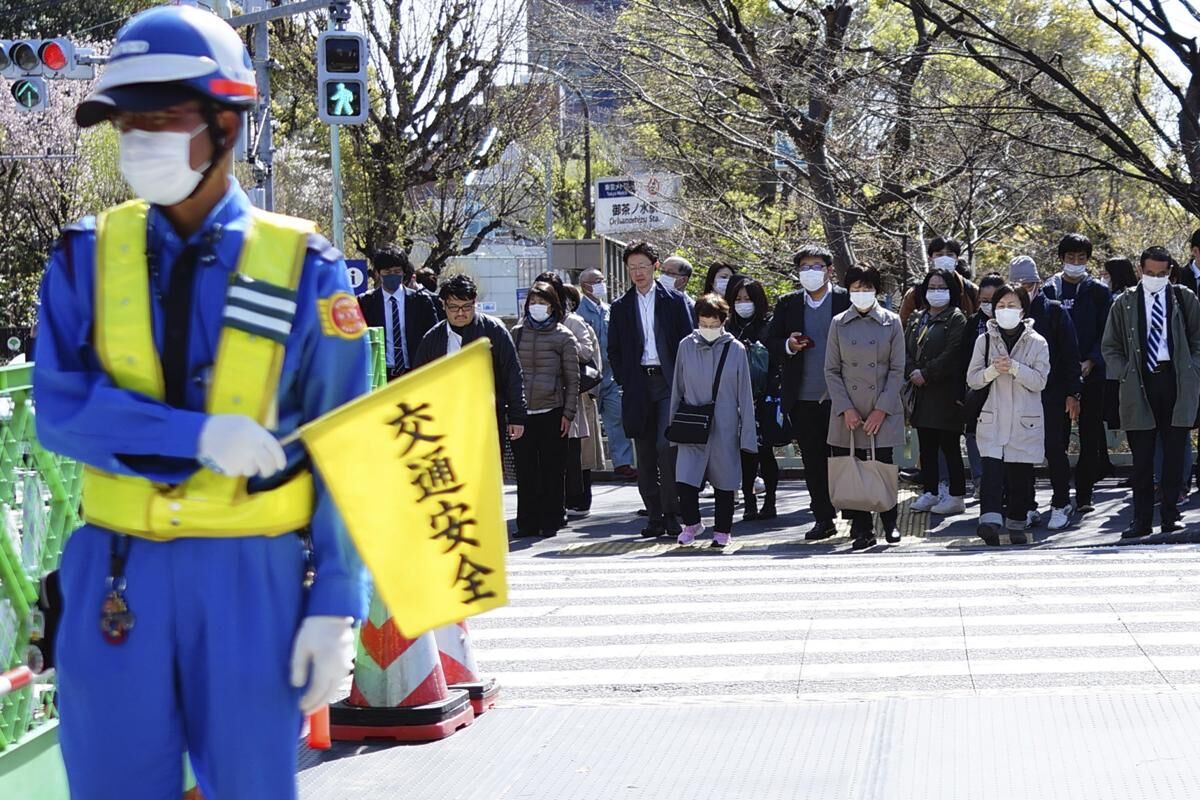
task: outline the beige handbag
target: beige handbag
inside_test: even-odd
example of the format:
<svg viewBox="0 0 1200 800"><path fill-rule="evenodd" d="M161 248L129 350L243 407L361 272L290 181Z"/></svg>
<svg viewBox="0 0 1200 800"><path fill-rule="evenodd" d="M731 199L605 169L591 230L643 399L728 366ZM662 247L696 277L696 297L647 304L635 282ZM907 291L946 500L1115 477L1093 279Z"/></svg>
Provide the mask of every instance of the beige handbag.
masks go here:
<svg viewBox="0 0 1200 800"><path fill-rule="evenodd" d="M830 498L833 506L839 510L878 512L887 511L897 505L898 491L898 466L875 461L875 436L869 436L871 460L859 460L854 454L854 431L850 431L851 453L846 456L833 456L828 459Z"/></svg>

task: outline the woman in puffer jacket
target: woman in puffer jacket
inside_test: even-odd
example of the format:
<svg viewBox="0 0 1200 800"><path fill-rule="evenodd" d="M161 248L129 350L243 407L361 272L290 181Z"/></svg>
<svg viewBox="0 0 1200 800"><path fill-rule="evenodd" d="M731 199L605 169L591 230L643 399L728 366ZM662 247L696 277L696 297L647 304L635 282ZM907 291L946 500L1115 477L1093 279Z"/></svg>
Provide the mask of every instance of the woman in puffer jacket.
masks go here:
<svg viewBox="0 0 1200 800"><path fill-rule="evenodd" d="M564 311L558 292L548 283L536 282L527 295L523 319L514 329L513 336L523 373L525 402L528 410L524 434L513 443L518 492L517 537L552 536L564 525L564 484L568 434L577 412L579 396L579 349L575 337L562 323Z"/></svg>
<svg viewBox="0 0 1200 800"><path fill-rule="evenodd" d="M1034 468L1044 460L1044 422L1041 394L1046 385L1050 369L1048 342L1034 330L1032 319L1027 319L1031 302L1024 289L1005 285L996 290L992 298L994 318L988 321L986 332L976 340L967 375L967 384L974 391L990 387L978 419L976 436L983 467L980 515L977 533L988 546L998 546L1002 524L1008 531L1012 544L1027 544L1025 531L1027 512L1034 508Z"/></svg>

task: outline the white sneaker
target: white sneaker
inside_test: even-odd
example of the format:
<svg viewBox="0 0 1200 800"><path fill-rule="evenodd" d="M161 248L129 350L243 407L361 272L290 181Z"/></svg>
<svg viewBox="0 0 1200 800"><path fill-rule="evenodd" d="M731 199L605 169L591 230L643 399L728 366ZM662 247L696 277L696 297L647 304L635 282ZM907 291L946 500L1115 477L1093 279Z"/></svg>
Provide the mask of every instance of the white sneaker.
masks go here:
<svg viewBox="0 0 1200 800"><path fill-rule="evenodd" d="M951 496L940 502L931 509L931 513L939 515L953 515L965 513L965 505L964 498L960 496L956 497Z"/></svg>
<svg viewBox="0 0 1200 800"><path fill-rule="evenodd" d="M924 493L913 502L910 507L913 511L922 512L928 512L941 502L939 496L928 492Z"/></svg>
<svg viewBox="0 0 1200 800"><path fill-rule="evenodd" d="M1074 508L1072 504L1068 503L1067 506L1060 508L1053 508L1050 520L1047 526L1049 530L1060 530L1068 526L1070 523Z"/></svg>

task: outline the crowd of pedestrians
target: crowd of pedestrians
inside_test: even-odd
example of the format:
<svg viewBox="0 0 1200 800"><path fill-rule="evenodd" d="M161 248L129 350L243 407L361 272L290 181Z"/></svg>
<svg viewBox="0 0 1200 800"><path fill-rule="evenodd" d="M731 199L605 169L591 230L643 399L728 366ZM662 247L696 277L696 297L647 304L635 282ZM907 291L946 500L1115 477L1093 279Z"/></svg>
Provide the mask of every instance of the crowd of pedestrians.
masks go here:
<svg viewBox="0 0 1200 800"><path fill-rule="evenodd" d="M710 264L693 298L694 265L680 255L663 258L650 242L632 242L622 254L630 289L611 298L602 271L586 269L572 286L551 270L536 277L513 330L474 309L478 291L469 276L453 275L433 294L401 251L384 249L374 261L376 288L361 299L368 321L386 329L388 375L394 378L485 335L493 345L499 429L512 446L517 478L516 537L551 536L592 507L591 473L609 458L618 477L637 481L646 519L641 535L692 544L704 534L699 498L710 487L716 502L711 547L729 545L739 498L744 522L776 518L780 471L775 448L794 442L801 456L813 525L803 536L810 541L835 536L837 515L848 519L854 549L872 547L878 529L889 543L899 542L897 496L857 503L830 499L830 457L849 465L868 460L891 466L911 427L920 448L919 468L905 477L920 487L911 509L947 517L961 515L978 499L978 536L989 545L1028 543L1028 530L1042 521L1033 489L1035 469L1046 464L1052 491L1046 527L1060 531L1094 509L1094 487L1113 474L1107 432L1124 431L1132 456L1133 523L1121 536L1132 540L1151 534L1157 506L1161 531L1179 531L1195 459L1189 435L1200 425L1200 305L1195 294L1200 275L1200 230L1190 240L1191 260L1182 266L1162 247L1147 248L1136 262L1114 257L1094 266L1092 242L1077 233L1062 238L1053 275L1043 278L1034 259L1019 254L1006 271L973 281L959 241L936 237L926 247L929 270L901 295L895 313L876 268L856 265L835 282L832 253L819 245L802 246L791 262L797 289L771 303L765 285L726 262ZM1078 433L1078 457L1073 472L1067 455L1073 427Z"/></svg>

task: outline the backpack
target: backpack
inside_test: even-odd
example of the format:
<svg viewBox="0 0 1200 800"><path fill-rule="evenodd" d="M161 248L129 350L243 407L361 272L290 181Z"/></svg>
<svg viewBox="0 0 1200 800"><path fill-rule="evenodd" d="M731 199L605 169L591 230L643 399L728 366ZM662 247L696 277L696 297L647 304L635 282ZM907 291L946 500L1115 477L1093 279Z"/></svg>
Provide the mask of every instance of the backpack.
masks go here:
<svg viewBox="0 0 1200 800"><path fill-rule="evenodd" d="M760 342L754 341L747 344L747 353L749 364L751 381L754 397L761 397L766 392L770 371L770 359L769 350Z"/></svg>

